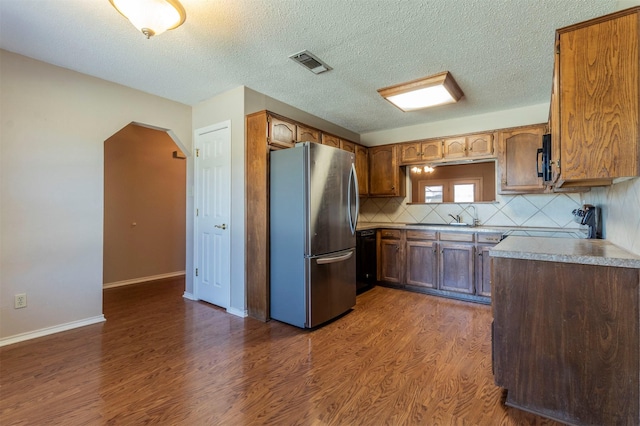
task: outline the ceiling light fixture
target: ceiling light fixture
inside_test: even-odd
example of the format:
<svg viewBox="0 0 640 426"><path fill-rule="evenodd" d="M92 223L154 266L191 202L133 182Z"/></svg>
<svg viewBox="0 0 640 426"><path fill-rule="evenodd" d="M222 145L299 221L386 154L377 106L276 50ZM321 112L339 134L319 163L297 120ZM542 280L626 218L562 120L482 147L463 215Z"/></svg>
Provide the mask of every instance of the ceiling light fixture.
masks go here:
<svg viewBox="0 0 640 426"><path fill-rule="evenodd" d="M180 26L186 20L186 13L183 7L178 0L109 0L113 7L126 18L140 31L149 39L152 36L157 35Z"/></svg>
<svg viewBox="0 0 640 426"><path fill-rule="evenodd" d="M400 109L405 112L417 110L433 106L454 103L462 98L464 94L449 72L447 71L435 75L392 86L377 90L379 94Z"/></svg>

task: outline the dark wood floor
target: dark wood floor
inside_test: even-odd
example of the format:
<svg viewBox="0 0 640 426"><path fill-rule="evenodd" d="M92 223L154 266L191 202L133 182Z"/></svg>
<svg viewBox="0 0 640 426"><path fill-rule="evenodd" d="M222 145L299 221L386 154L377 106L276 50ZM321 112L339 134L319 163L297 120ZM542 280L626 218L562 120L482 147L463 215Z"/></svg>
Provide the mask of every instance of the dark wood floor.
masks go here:
<svg viewBox="0 0 640 426"><path fill-rule="evenodd" d="M104 307L106 322L0 348L0 422L3 426L59 424L72 425L116 424L227 425L537 425L554 423L502 405L503 392L493 384L490 350L490 307L379 287L360 295L355 310L338 320L311 333L274 321L267 323L235 317L214 306L182 299L184 285L181 280L170 280L105 290Z"/></svg>

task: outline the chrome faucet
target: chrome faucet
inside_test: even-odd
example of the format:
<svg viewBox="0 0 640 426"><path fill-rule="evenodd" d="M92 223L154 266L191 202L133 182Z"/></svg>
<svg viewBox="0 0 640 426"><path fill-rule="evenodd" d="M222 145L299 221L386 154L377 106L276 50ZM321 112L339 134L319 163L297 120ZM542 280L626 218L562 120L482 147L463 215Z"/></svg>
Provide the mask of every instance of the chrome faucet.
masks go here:
<svg viewBox="0 0 640 426"><path fill-rule="evenodd" d="M455 216L451 214L448 215L454 219L456 223L461 223L461 215L455 215Z"/></svg>
<svg viewBox="0 0 640 426"><path fill-rule="evenodd" d="M473 226L478 226L480 223L480 221L478 217L477 210L476 206L472 205L469 206L474 209L474 213L472 218L473 222Z"/></svg>

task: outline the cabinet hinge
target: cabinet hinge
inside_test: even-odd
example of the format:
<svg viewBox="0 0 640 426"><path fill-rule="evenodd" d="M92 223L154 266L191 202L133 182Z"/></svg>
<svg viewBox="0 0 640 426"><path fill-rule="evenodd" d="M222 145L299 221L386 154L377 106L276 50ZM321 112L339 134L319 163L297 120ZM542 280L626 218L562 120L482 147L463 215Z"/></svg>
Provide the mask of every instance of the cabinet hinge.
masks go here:
<svg viewBox="0 0 640 426"><path fill-rule="evenodd" d="M270 137L267 137L267 144L270 144Z"/></svg>
<svg viewBox="0 0 640 426"><path fill-rule="evenodd" d="M196 268L195 271L195 276L198 277L198 268Z"/></svg>
<svg viewBox="0 0 640 426"><path fill-rule="evenodd" d="M556 44L556 54L560 54L560 45L558 44Z"/></svg>
<svg viewBox="0 0 640 426"><path fill-rule="evenodd" d="M196 149L196 157L199 157L199 149Z"/></svg>
<svg viewBox="0 0 640 426"><path fill-rule="evenodd" d="M196 209L196 216L199 216L199 209Z"/></svg>

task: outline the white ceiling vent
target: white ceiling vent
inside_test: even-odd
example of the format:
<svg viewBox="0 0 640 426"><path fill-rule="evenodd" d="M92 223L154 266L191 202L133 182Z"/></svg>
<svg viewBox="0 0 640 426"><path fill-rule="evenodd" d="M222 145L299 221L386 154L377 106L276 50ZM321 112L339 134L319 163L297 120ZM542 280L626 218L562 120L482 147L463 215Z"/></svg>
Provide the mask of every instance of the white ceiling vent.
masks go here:
<svg viewBox="0 0 640 426"><path fill-rule="evenodd" d="M305 50L289 56L289 58L293 60L311 71L316 74L331 70L332 68L322 61L317 57L308 51Z"/></svg>

